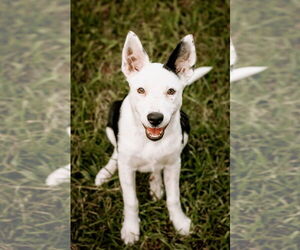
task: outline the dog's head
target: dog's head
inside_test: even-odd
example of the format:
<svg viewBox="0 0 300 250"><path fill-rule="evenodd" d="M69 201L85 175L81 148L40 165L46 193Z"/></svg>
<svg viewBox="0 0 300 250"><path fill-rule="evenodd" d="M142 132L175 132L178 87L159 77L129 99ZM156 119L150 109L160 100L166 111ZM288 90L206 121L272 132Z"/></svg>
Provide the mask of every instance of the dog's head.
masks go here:
<svg viewBox="0 0 300 250"><path fill-rule="evenodd" d="M194 72L193 67L196 61L196 55L194 43L192 35L188 35L183 38L172 53L167 61L164 65L159 63L151 63L148 56L143 47L137 35L130 31L127 35L122 54L122 71L126 77L130 87L129 97L132 109L135 115L144 127L146 135L150 140L158 140L162 138L165 130L169 124L174 114L180 109L182 102L182 94L184 87L196 80L212 69L209 67L203 67Z"/></svg>

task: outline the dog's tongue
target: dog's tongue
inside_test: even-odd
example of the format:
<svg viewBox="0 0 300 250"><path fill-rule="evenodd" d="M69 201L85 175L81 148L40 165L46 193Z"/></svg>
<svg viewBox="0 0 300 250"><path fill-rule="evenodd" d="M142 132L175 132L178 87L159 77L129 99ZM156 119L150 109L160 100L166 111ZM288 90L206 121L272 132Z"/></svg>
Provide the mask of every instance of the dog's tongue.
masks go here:
<svg viewBox="0 0 300 250"><path fill-rule="evenodd" d="M160 135L161 131L162 133L163 128L147 128L147 132L153 135Z"/></svg>

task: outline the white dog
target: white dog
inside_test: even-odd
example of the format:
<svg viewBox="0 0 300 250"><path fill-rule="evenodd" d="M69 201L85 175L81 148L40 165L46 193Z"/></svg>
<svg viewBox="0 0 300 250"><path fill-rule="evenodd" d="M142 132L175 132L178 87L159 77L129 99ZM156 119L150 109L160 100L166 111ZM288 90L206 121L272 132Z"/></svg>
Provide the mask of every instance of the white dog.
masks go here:
<svg viewBox="0 0 300 250"><path fill-rule="evenodd" d="M187 115L180 110L182 103L182 93L184 88L210 71L212 67L203 67L193 70L196 59L195 47L192 35L185 36L177 46L169 58L166 64L151 63L138 37L133 32L129 32L126 39L122 54L122 70L130 86L130 90L127 96L121 101L115 102L111 108L106 132L110 141L114 146L114 152L108 163L96 176L95 184L100 185L107 181L118 168L124 203L124 219L121 236L125 244L131 244L138 240L140 232L139 227L138 202L136 194L135 175L136 171L145 172L151 172L150 181L150 192L154 199L159 199L163 196L162 171L166 192L168 209L170 218L176 230L183 235L189 235L191 221L182 210L180 202L179 182L181 163L180 154L187 142L190 128Z"/></svg>

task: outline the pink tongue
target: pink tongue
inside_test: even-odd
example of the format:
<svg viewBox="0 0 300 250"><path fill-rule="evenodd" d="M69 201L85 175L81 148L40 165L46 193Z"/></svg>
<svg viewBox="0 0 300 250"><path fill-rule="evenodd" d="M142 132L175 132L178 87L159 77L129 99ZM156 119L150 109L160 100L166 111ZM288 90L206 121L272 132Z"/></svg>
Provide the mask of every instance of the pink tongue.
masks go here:
<svg viewBox="0 0 300 250"><path fill-rule="evenodd" d="M147 128L148 133L149 133L153 135L159 135L163 129L164 128Z"/></svg>

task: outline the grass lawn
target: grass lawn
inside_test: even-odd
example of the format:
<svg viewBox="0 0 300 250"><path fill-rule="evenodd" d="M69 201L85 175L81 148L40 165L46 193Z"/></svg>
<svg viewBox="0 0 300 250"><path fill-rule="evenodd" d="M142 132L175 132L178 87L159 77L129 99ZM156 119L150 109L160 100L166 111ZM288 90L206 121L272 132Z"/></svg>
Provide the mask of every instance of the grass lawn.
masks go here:
<svg viewBox="0 0 300 250"><path fill-rule="evenodd" d="M300 5L299 1L252 1L232 0L231 5L231 30L239 57L239 66L268 66L267 70L259 75L231 84L231 108L230 112L231 120L231 162L230 166L231 182L231 205L230 209L231 219L231 249L300 249L300 238L299 193L300 187L299 168L300 164L299 155L300 150L299 143L300 139L299 126L300 121L299 108L300 93L299 88L299 60L300 56L299 43L300 39L299 26L299 15Z"/></svg>
<svg viewBox="0 0 300 250"><path fill-rule="evenodd" d="M69 186L65 185L54 189L45 186L45 178L53 170L68 163L70 156L70 144L68 136L65 131L70 122L70 86L69 71L70 57L69 8L68 1L25 0L23 1L1 1L0 6L1 11L0 20L1 31L0 82L0 249L16 250L21 249L67 249L69 244L69 221L70 213Z"/></svg>
<svg viewBox="0 0 300 250"><path fill-rule="evenodd" d="M229 1L135 1L109 1L84 0L72 2L72 108L72 185L71 202L72 248L77 249L121 249L125 248L140 249L229 249L229 74ZM211 66L215 67L208 75L185 90L183 108L190 118L192 128L189 142L182 156L183 160L181 179L181 200L184 210L193 221L193 233L188 237L184 238L177 235L168 217L165 200L155 202L150 199L147 174L137 174L138 199L140 204L141 234L139 242L132 247L125 247L121 240L120 233L122 220L123 203L117 174L108 184L98 188L93 185L96 174L107 162L113 149L105 135L105 129L109 106L113 101L123 97L128 92L128 86L120 70L122 47L128 30L134 31L141 39L144 47L153 61L164 62L183 36L190 33L194 35L198 60L196 66Z"/></svg>

